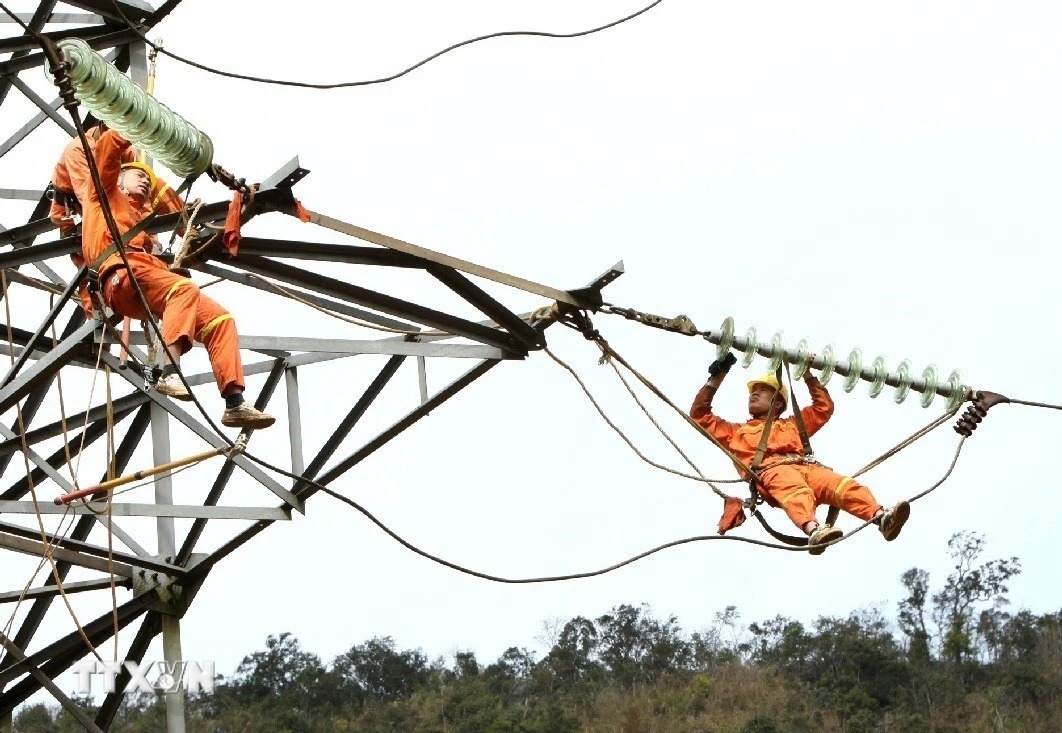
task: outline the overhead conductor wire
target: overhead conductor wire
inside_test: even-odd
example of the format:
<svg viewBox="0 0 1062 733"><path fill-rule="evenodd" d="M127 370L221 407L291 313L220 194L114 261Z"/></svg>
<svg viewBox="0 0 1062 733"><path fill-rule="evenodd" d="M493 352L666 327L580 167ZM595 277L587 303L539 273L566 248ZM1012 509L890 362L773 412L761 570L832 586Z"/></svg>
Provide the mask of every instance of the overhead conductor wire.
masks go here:
<svg viewBox="0 0 1062 733"><path fill-rule="evenodd" d="M660 4L664 0L656 0L628 15L608 23L580 31L568 33L537 31L508 31L494 32L467 39L451 45L394 74L373 79L332 83L319 83L261 77L218 69L174 53L151 41L123 12L119 4L112 0L113 7L132 32L159 53L206 72L225 77L266 84L322 90L357 87L386 83L400 78L436 59L459 48L494 38L509 37L534 37L564 39L581 37L597 33L620 25L641 16Z"/></svg>

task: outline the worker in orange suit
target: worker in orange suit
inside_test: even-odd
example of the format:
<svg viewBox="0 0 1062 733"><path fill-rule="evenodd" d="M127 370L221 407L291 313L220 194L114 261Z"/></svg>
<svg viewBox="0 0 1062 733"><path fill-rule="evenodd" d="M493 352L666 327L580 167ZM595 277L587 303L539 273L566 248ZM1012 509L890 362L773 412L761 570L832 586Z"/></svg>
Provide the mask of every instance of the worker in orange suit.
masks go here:
<svg viewBox="0 0 1062 733"><path fill-rule="evenodd" d="M910 504L904 500L887 510L877 501L869 489L852 478L843 476L803 455L803 444L797 423L793 418L772 419L786 411L789 392L773 373L748 382L750 419L743 423L731 423L717 417L712 413L712 401L720 385L736 359L732 353L709 366L709 379L696 396L690 411L691 417L724 446L750 471L762 439L768 413L772 415L769 438L756 473L763 484L756 487L767 503L784 509L789 517L808 537L809 553L818 555L825 550L825 545L840 538L844 534L838 527L820 525L815 516L816 507L824 504L838 508L863 520L873 520L887 541L895 540L910 515ZM811 404L800 411L808 436L814 435L832 416L835 405L826 389L808 369L803 376L811 397ZM721 534L741 522L720 526Z"/></svg>
<svg viewBox="0 0 1062 733"><path fill-rule="evenodd" d="M227 427L262 429L273 424L276 418L256 409L244 400L244 380L236 327L232 315L205 294L188 278L169 270L166 264L151 253L152 239L142 231L126 243L128 268L114 246L95 187L90 187L84 203L82 230L82 255L92 273L96 273L102 301L116 313L144 320L149 319L134 285L139 285L152 314L161 318L163 339L167 360L155 389L161 393L182 401L193 399L178 376L179 358L198 340L206 347L217 385L227 405L220 422ZM145 217L144 204L151 190L150 176L143 166L122 162L131 145L114 130L108 130L98 138L94 153L108 204L120 234L132 228Z"/></svg>
<svg viewBox="0 0 1062 733"><path fill-rule="evenodd" d="M61 238L72 232L76 223L75 216L80 215L88 192L93 186L85 152L79 136L75 136L65 147L54 169L52 179L53 197L49 214L50 220L59 227ZM133 165L142 165L149 173L153 188L143 204L148 213L156 208L160 215L181 211L184 206L183 200L163 181L157 180L150 168L137 162L136 150L130 147L122 155L122 163ZM94 147L100 136L107 127L103 124L90 126L85 133L91 151ZM92 317L92 301L87 289L87 281L79 286L79 298L87 315ZM79 269L84 262L78 252L70 257Z"/></svg>

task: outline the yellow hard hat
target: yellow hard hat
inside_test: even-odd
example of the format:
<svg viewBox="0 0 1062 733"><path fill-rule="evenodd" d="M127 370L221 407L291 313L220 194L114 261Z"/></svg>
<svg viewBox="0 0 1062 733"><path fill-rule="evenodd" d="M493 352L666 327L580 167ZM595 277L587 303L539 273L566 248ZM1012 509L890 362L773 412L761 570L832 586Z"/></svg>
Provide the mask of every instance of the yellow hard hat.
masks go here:
<svg viewBox="0 0 1062 733"><path fill-rule="evenodd" d="M767 373L761 377L747 383L750 394L757 385L765 385L778 392L784 400L783 410L788 403L788 390L786 386L780 383L774 373Z"/></svg>
<svg viewBox="0 0 1062 733"><path fill-rule="evenodd" d="M151 190L155 189L157 182L156 175L150 166L145 163L138 161L134 161L130 162L122 163L121 169L124 170L136 168L144 171L148 176L150 184Z"/></svg>

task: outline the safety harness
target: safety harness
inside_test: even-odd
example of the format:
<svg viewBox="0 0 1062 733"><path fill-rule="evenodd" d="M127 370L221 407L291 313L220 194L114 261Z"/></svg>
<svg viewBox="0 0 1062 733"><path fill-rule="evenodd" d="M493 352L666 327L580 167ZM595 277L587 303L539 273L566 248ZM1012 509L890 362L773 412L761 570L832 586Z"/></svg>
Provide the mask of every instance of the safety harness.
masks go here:
<svg viewBox="0 0 1062 733"><path fill-rule="evenodd" d="M757 511L757 507L764 502L764 496L756 489L761 475L761 465L766 452L775 415L775 398L780 388L775 391L768 411L760 441L749 468L755 478L749 480L750 494L748 505L750 511L770 535L781 542L795 546L803 546L807 544L807 538L787 535L778 532L768 525L761 512ZM801 463L817 463L796 397L788 364L784 363L794 415L794 419L802 445L802 455L786 457L769 465L767 469L782 465ZM828 526L836 523L840 511L836 507L830 506L825 523ZM783 364L776 368L776 382L781 386Z"/></svg>
<svg viewBox="0 0 1062 733"><path fill-rule="evenodd" d="M144 231L158 215L158 210L157 206L160 199L156 197L156 206L150 213L135 225L122 234L120 242L112 242L93 262L88 265L88 275L89 289L98 292L100 282L99 269L107 259L116 253L136 236ZM180 197L190 188L195 179L190 177L185 180L176 192L176 196ZM124 263L118 267L125 267Z"/></svg>

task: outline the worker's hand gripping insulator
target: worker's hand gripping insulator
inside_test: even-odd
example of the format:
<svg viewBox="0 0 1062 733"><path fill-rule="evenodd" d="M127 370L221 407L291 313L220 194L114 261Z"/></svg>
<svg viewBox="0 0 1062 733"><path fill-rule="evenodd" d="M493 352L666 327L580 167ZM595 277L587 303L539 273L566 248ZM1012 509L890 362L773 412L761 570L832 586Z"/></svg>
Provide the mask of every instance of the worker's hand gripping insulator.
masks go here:
<svg viewBox="0 0 1062 733"><path fill-rule="evenodd" d="M988 409L997 404L1010 402L1009 398L996 393L984 391L977 391L973 393L972 401L970 405L954 427L955 431L965 437L970 437L987 413Z"/></svg>

